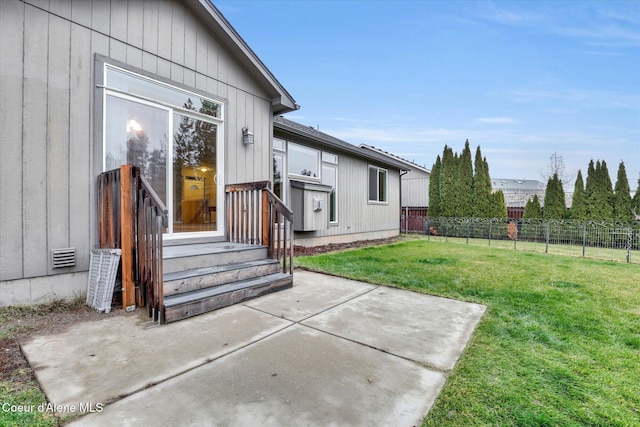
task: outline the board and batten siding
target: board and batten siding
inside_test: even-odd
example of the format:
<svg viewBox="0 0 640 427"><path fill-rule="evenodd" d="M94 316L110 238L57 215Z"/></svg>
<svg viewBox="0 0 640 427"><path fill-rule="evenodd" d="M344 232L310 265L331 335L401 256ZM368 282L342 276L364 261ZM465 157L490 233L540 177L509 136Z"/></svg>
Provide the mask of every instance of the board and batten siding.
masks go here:
<svg viewBox="0 0 640 427"><path fill-rule="evenodd" d="M402 193L402 207L429 207L429 198L428 198L430 174L421 170L415 169L409 171L401 177Z"/></svg>
<svg viewBox="0 0 640 427"><path fill-rule="evenodd" d="M102 166L101 89L95 86L101 81L102 70L96 69L96 56L107 58L132 69L189 88L204 92L225 102L225 183L232 183L267 180L271 174L272 107L270 97L214 37L183 2L176 0L114 1L93 0L71 1L1 0L0 9L0 292L5 281L87 271L90 251L96 244L96 180ZM51 249L68 247L76 248L76 267L51 269ZM255 144L248 146L242 144L241 129L246 125L255 134ZM0 305L6 305L6 293L0 293ZM37 302L36 291L31 297Z"/></svg>
<svg viewBox="0 0 640 427"><path fill-rule="evenodd" d="M399 171L371 161L344 154L338 154L338 224L332 224L326 229L309 232L295 232L296 244L311 245L314 238L320 244L332 242L366 239L365 234L376 235L377 232L387 232L391 234L399 234L400 211L399 180ZM372 203L368 201L368 175L369 165L376 166L387 169L388 189L388 203ZM362 235L354 239L348 235Z"/></svg>

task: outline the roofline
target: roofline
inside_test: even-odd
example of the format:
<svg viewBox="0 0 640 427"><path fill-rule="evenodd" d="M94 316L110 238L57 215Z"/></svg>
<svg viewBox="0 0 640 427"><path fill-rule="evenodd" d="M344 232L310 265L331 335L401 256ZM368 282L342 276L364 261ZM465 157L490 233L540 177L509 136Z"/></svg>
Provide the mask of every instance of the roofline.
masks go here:
<svg viewBox="0 0 640 427"><path fill-rule="evenodd" d="M419 170L430 174L431 170L428 169L415 163L402 158L398 156L380 149L376 147L365 144L361 144L359 148L370 150L375 152L381 155L386 156L390 158L400 162L412 168L411 170Z"/></svg>
<svg viewBox="0 0 640 427"><path fill-rule="evenodd" d="M233 27L216 6L209 0L184 0L188 5L205 24L208 28L260 84L267 88L272 101L273 115L294 111L300 108L293 98Z"/></svg>
<svg viewBox="0 0 640 427"><path fill-rule="evenodd" d="M273 122L274 128L306 139L312 142L326 146L338 151L345 152L378 164L394 168L400 170L410 170L402 163L376 153L370 152L359 147L308 126L292 121L283 117L275 117Z"/></svg>

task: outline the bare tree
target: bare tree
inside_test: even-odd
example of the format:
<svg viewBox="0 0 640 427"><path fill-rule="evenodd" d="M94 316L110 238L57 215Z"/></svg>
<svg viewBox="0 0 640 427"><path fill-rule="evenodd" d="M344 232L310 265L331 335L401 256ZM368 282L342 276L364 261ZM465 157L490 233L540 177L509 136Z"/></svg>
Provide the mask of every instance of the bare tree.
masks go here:
<svg viewBox="0 0 640 427"><path fill-rule="evenodd" d="M567 185L574 180L577 173L573 171L567 170L566 165L562 156L556 152L553 152L550 157L548 166L544 169L540 169L540 173L543 179L543 183L547 181L555 175L560 179L563 185Z"/></svg>

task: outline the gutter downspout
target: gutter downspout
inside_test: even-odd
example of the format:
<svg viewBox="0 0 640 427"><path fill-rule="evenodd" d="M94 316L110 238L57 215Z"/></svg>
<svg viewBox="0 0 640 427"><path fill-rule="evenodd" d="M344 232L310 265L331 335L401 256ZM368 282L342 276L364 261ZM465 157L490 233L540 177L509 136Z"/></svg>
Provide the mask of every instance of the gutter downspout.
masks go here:
<svg viewBox="0 0 640 427"><path fill-rule="evenodd" d="M408 173L408 171L406 170L399 170L399 208L400 214L399 229L399 233L402 234L402 177Z"/></svg>

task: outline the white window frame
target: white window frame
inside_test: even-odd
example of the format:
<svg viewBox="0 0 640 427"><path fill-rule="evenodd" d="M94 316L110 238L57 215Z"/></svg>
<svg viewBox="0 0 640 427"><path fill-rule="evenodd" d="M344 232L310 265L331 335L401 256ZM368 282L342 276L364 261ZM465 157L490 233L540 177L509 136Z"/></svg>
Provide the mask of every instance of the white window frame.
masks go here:
<svg viewBox="0 0 640 427"><path fill-rule="evenodd" d="M166 109L169 113L169 134L173 133L173 116L174 112L217 125L217 139L216 143L217 155L217 169L223 172L217 174L216 181L217 187L217 196L216 205L222 207L221 211L225 211L225 186L224 173L225 169L224 156L224 104L206 95L183 89L112 64L103 62L103 78L102 111L102 170L106 169L106 121L107 113L106 104L107 96L113 96L159 108ZM122 73L130 75L136 78L146 80L156 85L166 87L179 92L206 99L218 105L220 117L211 116L186 109L182 106L173 105L168 103L118 89L110 86L107 77L107 69L117 70ZM168 233L163 234L163 238L168 239L187 236L195 238L209 236L224 236L226 228L225 217L221 214L217 231L203 232L173 233L173 210L169 207ZM167 149L167 153L171 153L171 161L167 160L167 207L171 206L169 199L173 194L173 156L173 140L169 137Z"/></svg>
<svg viewBox="0 0 640 427"><path fill-rule="evenodd" d="M333 169L335 178L335 185L334 189L335 195L335 220L330 219L329 223L332 225L338 225L339 219L339 204L338 200L339 192L339 176L338 159L338 155L331 153L323 151L321 155L322 160L322 164L321 168L328 168ZM321 182L323 182L324 176L321 169ZM331 200L329 200L329 209L331 209ZM330 210L329 215L330 216Z"/></svg>
<svg viewBox="0 0 640 427"><path fill-rule="evenodd" d="M368 204L381 204L388 205L389 194L388 193L388 186L389 174L387 169L372 165L369 165L367 175L368 190L367 192ZM369 178L371 170L376 170L376 199L372 200L370 196L371 194L371 187L370 189L371 181ZM383 171L386 177L384 184L385 184L384 193L386 200L379 200L380 188L380 173Z"/></svg>
<svg viewBox="0 0 640 427"><path fill-rule="evenodd" d="M287 141L287 164L288 176L292 176L299 180L317 182L321 182L321 169L322 165L321 156L321 151L317 149L309 147L308 146L289 141ZM316 156L316 160L317 176L315 177L311 176L292 173L288 163L291 159L291 150L292 146L297 148L298 147L303 148L301 149L315 152Z"/></svg>

